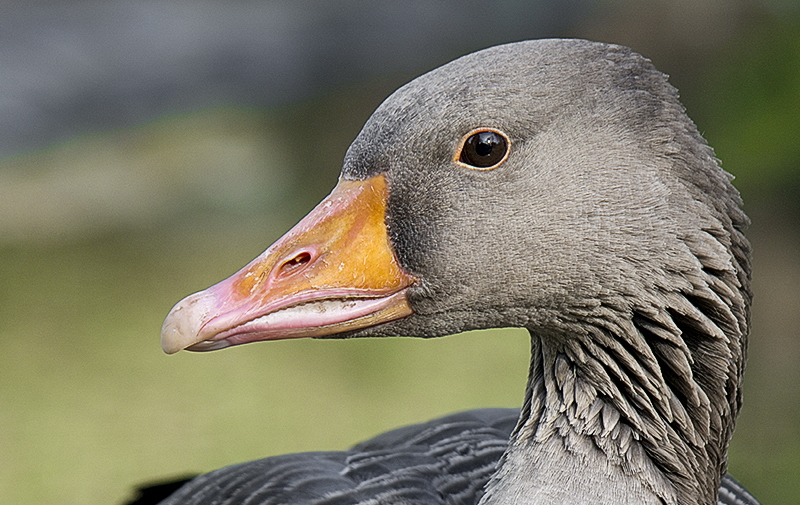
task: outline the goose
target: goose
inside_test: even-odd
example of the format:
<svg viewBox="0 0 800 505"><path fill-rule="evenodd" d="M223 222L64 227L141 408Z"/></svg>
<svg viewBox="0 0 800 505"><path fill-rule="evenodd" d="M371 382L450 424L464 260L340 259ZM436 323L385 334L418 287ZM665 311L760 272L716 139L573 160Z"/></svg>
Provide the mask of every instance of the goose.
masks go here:
<svg viewBox="0 0 800 505"><path fill-rule="evenodd" d="M726 471L727 450L741 402L750 306L750 246L743 233L748 223L738 192L679 101L677 92L649 60L623 46L572 39L543 39L501 45L466 55L427 73L398 89L377 108L346 152L339 180L332 193L272 246L230 278L177 302L163 324L161 339L164 352L209 351L252 342L305 337L338 338L402 336L438 337L475 329L512 327L528 329L531 340L530 372L521 410L479 409L388 432L346 451L284 455L232 466L189 480L163 502L167 504L648 504L758 504Z"/></svg>

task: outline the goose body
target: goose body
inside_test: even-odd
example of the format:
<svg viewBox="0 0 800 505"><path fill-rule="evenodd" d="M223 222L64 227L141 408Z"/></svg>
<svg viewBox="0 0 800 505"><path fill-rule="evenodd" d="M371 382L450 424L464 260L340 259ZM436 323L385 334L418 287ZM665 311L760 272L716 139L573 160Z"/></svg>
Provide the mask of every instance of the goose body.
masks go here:
<svg viewBox="0 0 800 505"><path fill-rule="evenodd" d="M727 448L741 403L741 383L749 322L749 245L742 232L747 224L738 193L678 101L676 92L648 60L623 47L578 40L552 39L506 44L468 55L421 76L395 92L374 113L347 151L339 183L325 200L288 233L233 277L177 303L163 324L162 345L166 352L212 350L254 341L308 337L413 336L436 337L479 328L524 327L531 333L531 368L522 409L473 411L390 432L342 453L313 453L276 457L223 469L197 478L180 489L165 503L471 504L675 504L757 503L725 473Z"/></svg>
<svg viewBox="0 0 800 505"><path fill-rule="evenodd" d="M199 505L233 505L245 503L264 505L294 504L299 505L323 504L334 505L361 503L405 503L435 505L463 505L476 503L504 451L520 413L518 409L481 409L458 413L420 424L408 426L387 432L355 446L348 451L293 454L273 457L231 466L200 476L185 484L167 500L164 504ZM718 505L759 505L731 476L726 474L719 489Z"/></svg>

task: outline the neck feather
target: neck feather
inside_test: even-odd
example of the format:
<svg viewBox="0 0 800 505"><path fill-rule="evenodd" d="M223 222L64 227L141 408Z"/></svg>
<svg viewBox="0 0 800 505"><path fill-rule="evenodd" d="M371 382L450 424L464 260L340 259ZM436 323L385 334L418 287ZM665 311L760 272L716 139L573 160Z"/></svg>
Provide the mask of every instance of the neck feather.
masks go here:
<svg viewBox="0 0 800 505"><path fill-rule="evenodd" d="M520 420L499 470L490 483L483 503L581 503L592 502L686 504L715 504L721 477L725 473L727 448L741 400L740 388L748 322L749 292L737 274L738 264L714 262L711 247L721 247L712 231L699 240L688 241L696 267L653 283L649 289L639 286L625 295L619 294L573 306L570 311L562 311L545 326L532 327L532 360L526 397ZM554 498L559 491L567 495Z"/></svg>

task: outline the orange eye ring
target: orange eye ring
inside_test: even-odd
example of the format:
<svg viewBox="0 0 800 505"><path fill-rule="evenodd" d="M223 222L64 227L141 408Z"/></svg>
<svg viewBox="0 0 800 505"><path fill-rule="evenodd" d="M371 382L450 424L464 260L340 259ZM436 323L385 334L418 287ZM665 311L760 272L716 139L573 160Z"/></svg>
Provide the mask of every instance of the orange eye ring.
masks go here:
<svg viewBox="0 0 800 505"><path fill-rule="evenodd" d="M512 143L505 133L493 128L483 127L472 130L462 137L453 160L460 165L473 170L492 170L500 166L508 157Z"/></svg>

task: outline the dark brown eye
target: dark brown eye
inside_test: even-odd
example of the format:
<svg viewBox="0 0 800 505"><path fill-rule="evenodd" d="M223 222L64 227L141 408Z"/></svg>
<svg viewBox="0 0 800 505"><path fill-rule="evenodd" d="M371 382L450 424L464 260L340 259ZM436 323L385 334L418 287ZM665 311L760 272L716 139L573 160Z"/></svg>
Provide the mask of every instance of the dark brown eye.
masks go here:
<svg viewBox="0 0 800 505"><path fill-rule="evenodd" d="M471 168L482 170L494 168L504 161L508 153L509 141L501 132L489 129L481 129L468 134L461 148L460 154L458 155L457 160Z"/></svg>

